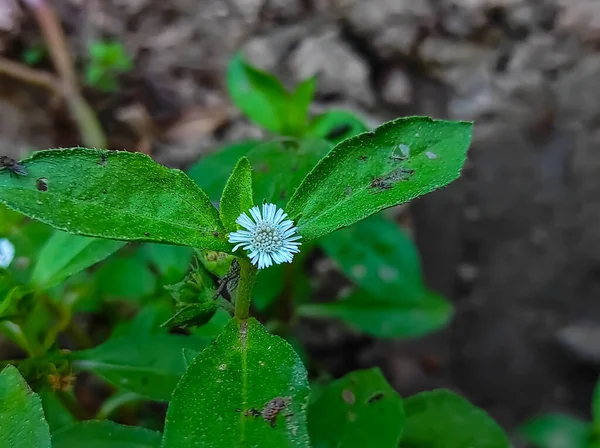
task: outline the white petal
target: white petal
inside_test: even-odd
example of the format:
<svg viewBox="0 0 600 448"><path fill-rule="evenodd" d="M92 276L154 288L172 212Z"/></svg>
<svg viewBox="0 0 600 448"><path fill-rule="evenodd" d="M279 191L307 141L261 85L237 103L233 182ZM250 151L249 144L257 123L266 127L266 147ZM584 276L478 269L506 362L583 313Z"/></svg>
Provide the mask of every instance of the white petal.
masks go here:
<svg viewBox="0 0 600 448"><path fill-rule="evenodd" d="M0 239L0 268L7 268L12 262L15 256L15 248L13 244L7 239L2 238L4 239Z"/></svg>
<svg viewBox="0 0 600 448"><path fill-rule="evenodd" d="M257 206L255 206L250 209L250 213L256 222L262 221L262 218L259 207Z"/></svg>

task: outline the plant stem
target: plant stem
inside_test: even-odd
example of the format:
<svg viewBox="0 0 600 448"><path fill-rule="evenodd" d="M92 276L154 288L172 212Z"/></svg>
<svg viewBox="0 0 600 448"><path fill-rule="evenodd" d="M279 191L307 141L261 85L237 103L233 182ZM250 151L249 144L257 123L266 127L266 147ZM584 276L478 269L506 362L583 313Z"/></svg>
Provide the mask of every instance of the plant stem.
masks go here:
<svg viewBox="0 0 600 448"><path fill-rule="evenodd" d="M13 322L9 321L0 322L0 331L2 332L10 339L20 347L27 352L28 356L31 357L40 356L45 353L44 349L36 342L27 337L20 326Z"/></svg>
<svg viewBox="0 0 600 448"><path fill-rule="evenodd" d="M235 317L241 320L246 320L249 316L249 311L251 300L251 296L257 272L256 267L250 263L250 260L239 258L238 261L240 265L240 278L236 294L235 309Z"/></svg>
<svg viewBox="0 0 600 448"><path fill-rule="evenodd" d="M73 119L77 123L83 143L88 147L107 148L107 139L95 114L80 92L75 69L69 50L68 43L58 18L53 10L45 0L24 0L28 7L32 10L41 29L48 47L51 58L63 84L62 88Z"/></svg>

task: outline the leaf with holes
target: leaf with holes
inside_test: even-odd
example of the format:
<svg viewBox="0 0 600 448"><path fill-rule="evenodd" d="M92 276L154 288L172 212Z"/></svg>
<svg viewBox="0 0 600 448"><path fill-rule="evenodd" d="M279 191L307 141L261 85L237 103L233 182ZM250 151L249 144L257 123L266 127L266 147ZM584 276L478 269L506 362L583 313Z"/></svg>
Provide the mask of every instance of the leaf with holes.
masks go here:
<svg viewBox="0 0 600 448"><path fill-rule="evenodd" d="M15 366L9 365L0 372L0 447L15 448L50 448L50 432L48 424L45 419L40 397L32 391Z"/></svg>
<svg viewBox="0 0 600 448"><path fill-rule="evenodd" d="M308 425L313 448L355 448L374 447L391 448L398 447L402 434L404 422L404 412L401 398L388 383L378 368L355 371L331 383L322 391L317 400L310 405L308 413Z"/></svg>
<svg viewBox="0 0 600 448"><path fill-rule="evenodd" d="M310 447L305 419L309 390L306 372L298 356L287 342L276 336L268 334L259 322L252 318L247 321L231 320L216 341L193 360L175 390L168 409L162 448L260 447L265 448Z"/></svg>
<svg viewBox="0 0 600 448"><path fill-rule="evenodd" d="M79 148L39 151L22 162L28 172L28 176L12 176L8 173L0 172L0 202L15 210L65 231L76 234L120 240L146 240L200 248L227 251L230 247L225 238L224 231L217 212L204 192L197 187L183 172L161 166L143 154L120 151L108 151ZM40 179L44 180L44 189L38 188Z"/></svg>
<svg viewBox="0 0 600 448"><path fill-rule="evenodd" d="M311 240L345 226L348 226L385 208L400 204L445 186L459 176L471 139L472 123L441 121L425 117L410 117L395 120L384 124L371 132L364 133L341 142L309 173L297 189L286 207L286 211L297 224L300 234L307 240Z"/></svg>

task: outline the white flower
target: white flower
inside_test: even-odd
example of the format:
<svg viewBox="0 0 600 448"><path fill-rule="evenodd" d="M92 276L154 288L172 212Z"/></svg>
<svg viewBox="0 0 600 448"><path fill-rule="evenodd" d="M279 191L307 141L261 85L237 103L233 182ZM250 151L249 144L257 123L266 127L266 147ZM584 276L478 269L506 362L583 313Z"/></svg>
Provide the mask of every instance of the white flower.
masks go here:
<svg viewBox="0 0 600 448"><path fill-rule="evenodd" d="M279 264L285 262L291 262L294 254L299 252L300 241L301 236L296 234L297 229L292 220L286 220L287 215L282 209L278 209L275 204L262 204L262 210L257 206L252 207L249 212L254 221L244 212L237 218L236 223L245 228L229 234L229 243L239 243L234 247L234 251L241 247L248 251L252 263L262 269L270 266L274 263Z"/></svg>
<svg viewBox="0 0 600 448"><path fill-rule="evenodd" d="M6 268L10 265L14 258L15 254L15 248L13 244L7 239L2 238L4 239L0 239L0 268Z"/></svg>

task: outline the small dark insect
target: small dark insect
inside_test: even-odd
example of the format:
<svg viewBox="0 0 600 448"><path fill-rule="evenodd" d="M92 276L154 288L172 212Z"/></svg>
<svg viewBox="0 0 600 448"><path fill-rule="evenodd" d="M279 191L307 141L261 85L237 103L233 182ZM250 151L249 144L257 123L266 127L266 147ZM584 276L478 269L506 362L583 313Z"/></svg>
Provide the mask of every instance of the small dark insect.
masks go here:
<svg viewBox="0 0 600 448"><path fill-rule="evenodd" d="M290 403L290 399L287 397L276 397L266 403L262 411L260 411L254 408L246 411L245 414L247 416L262 417L266 421L270 423L271 427L275 427L277 415L282 411L287 408ZM293 414L289 414L284 417L289 417Z"/></svg>
<svg viewBox="0 0 600 448"><path fill-rule="evenodd" d="M149 236L151 234L149 232L145 232L144 234L145 236Z"/></svg>
<svg viewBox="0 0 600 448"><path fill-rule="evenodd" d="M36 180L36 186L37 190L44 192L48 190L48 180L45 178L41 178Z"/></svg>
<svg viewBox="0 0 600 448"><path fill-rule="evenodd" d="M381 392L379 392L375 394L368 399L368 403L370 404L380 400L384 397L384 394Z"/></svg>
<svg viewBox="0 0 600 448"><path fill-rule="evenodd" d="M212 234L212 236L217 237L219 237L220 236L219 232L215 231L213 231Z"/></svg>
<svg viewBox="0 0 600 448"><path fill-rule="evenodd" d="M414 174L414 170L400 167L396 169L384 176L373 179L370 185L370 189L371 188L382 190L387 190L392 188L398 182L407 180Z"/></svg>
<svg viewBox="0 0 600 448"><path fill-rule="evenodd" d="M227 295L231 297L238 286L239 282L241 268L237 260L233 259L229 272L224 276L218 280L218 286L216 291L212 299L217 299L221 295Z"/></svg>
<svg viewBox="0 0 600 448"><path fill-rule="evenodd" d="M5 168L12 174L23 176L27 176L28 174L26 168L15 160L11 158L4 156L0 156L0 169Z"/></svg>
<svg viewBox="0 0 600 448"><path fill-rule="evenodd" d="M337 126L330 130L328 134L326 135L326 139L331 140L339 138L343 136L349 132L352 128L352 126L346 123Z"/></svg>
<svg viewBox="0 0 600 448"><path fill-rule="evenodd" d="M361 155L360 157L359 155L359 160L364 161L365 161L369 158L365 155Z"/></svg>
<svg viewBox="0 0 600 448"><path fill-rule="evenodd" d="M103 153L102 155L101 153L101 158L100 162L97 163L103 167L106 166L107 159L107 155Z"/></svg>

